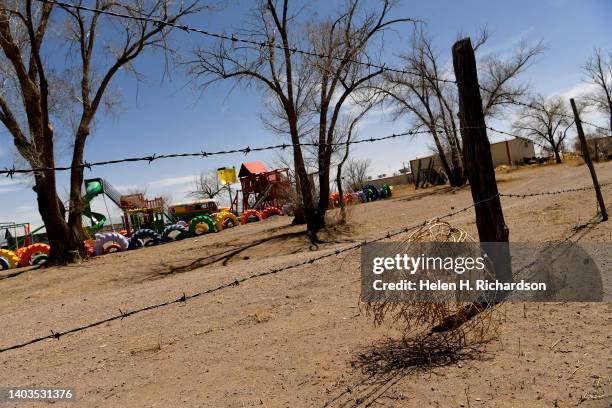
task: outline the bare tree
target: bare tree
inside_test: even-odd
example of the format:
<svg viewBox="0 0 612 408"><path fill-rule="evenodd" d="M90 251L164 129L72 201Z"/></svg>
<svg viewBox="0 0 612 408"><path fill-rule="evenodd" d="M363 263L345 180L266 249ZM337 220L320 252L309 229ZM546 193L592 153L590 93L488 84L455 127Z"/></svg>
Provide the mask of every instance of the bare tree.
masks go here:
<svg viewBox="0 0 612 408"><path fill-rule="evenodd" d="M380 0L381 8L377 11L361 10L361 0L348 0L345 8L335 20L312 21L302 27L289 9L289 1L260 0L253 12L253 26L243 34L259 45L247 45L227 44L221 41L213 47L197 49L191 65L191 74L204 80L203 85L209 85L217 81L230 78L248 85L256 84L264 89L277 121L266 121L267 126L289 135L293 148L293 158L297 185L303 204L305 219L311 240L317 240L316 232L323 227L328 206L330 170L335 129L344 103L350 95L369 80L382 73L381 69L369 70L350 61L373 62L373 57L368 54L368 46L375 36L394 24L408 19L387 19L392 1ZM305 162L306 153L298 143L313 136L319 142L315 152L320 193L318 204L314 202L314 185L309 178ZM293 52L297 48L307 49L320 57Z"/></svg>
<svg viewBox="0 0 612 408"><path fill-rule="evenodd" d="M371 109L378 105L381 101L377 94L372 94L370 93L362 100L357 103L357 113L345 121L347 124L344 129L345 136L342 137L344 144L344 149L339 152L341 158L336 167L336 183L339 195L339 203L342 223L346 223L346 213L344 197L344 187L342 170L344 165L348 159L350 154L350 146L358 125Z"/></svg>
<svg viewBox="0 0 612 408"><path fill-rule="evenodd" d="M0 46L3 52L0 61L5 78L0 89L0 120L8 130L18 151L31 167L44 169L34 173L35 190L38 198L38 207L46 228L51 247L50 263L70 262L74 250L84 251L83 241L86 237L82 224L83 204L81 194L85 145L92 128L95 116L108 99L111 81L120 70L135 73L133 62L147 48L169 49L167 43L168 27L142 20L112 19L100 13L83 12L77 9L29 0L0 0ZM137 0L119 2L108 0L96 0L94 6L99 9L124 13L134 16L154 16L175 24L184 16L195 11L195 6L179 7L173 12L169 0L162 0L150 3ZM70 201L67 222L58 197L55 172L47 169L55 167L56 144L62 132L69 135L72 152L70 186ZM61 112L71 113L67 126L62 127ZM62 51L68 54L66 59L57 57ZM61 59L60 68L53 64ZM51 38L59 32L60 39Z"/></svg>
<svg viewBox="0 0 612 408"><path fill-rule="evenodd" d="M411 50L401 55L406 73L385 73L385 84L378 89L396 109L395 117L407 116L413 119L413 128L425 128L430 132L435 146L435 152L440 158L441 164L452 186L461 186L467 181L463 173L461 132L458 125L457 88L452 82L452 75L444 61L434 49L432 37L420 28L414 31L410 44ZM516 78L528 67L533 58L543 51L541 44L530 46L523 43L510 57L503 59L494 55L486 56L479 64L480 81L484 88L490 91L483 94L483 109L488 117L500 114L502 105L508 104L508 98L515 98L525 95L526 87L514 83ZM487 29L483 27L475 43L476 51L490 38Z"/></svg>
<svg viewBox="0 0 612 408"><path fill-rule="evenodd" d="M381 34L388 28L399 23L416 21L409 18L388 19L392 1L386 0L381 1L381 10L360 10L360 0L350 0L347 9L336 19L310 25L308 32L309 43L316 53L337 57L312 59L312 66L316 69L318 82L315 103L318 127L318 147L317 156L318 160L319 198L317 209L317 221L320 228L324 225L324 217L329 205L330 181L330 173L332 157L335 151L334 142L337 142L336 131L346 101L361 89L368 87L373 80L385 72L381 68L371 69L363 65L349 62L356 60L363 62L372 62L376 54L380 53L380 48L369 46L375 36ZM358 17L362 11L363 17Z"/></svg>
<svg viewBox="0 0 612 408"><path fill-rule="evenodd" d="M488 91L482 91L483 103L483 110L486 117L494 117L504 114L504 106L511 105L513 100L519 100L529 94L529 90L528 86L524 84L516 83L517 77L521 74L531 65L535 58L543 53L545 48L541 41L533 44L522 41L510 56L504 59L495 54L486 56L479 61L479 73L478 71L480 85Z"/></svg>
<svg viewBox="0 0 612 408"><path fill-rule="evenodd" d="M346 165L345 187L350 190L355 191L362 189L366 183L368 179L368 172L370 171L371 163L371 159L360 159L355 158L349 159Z"/></svg>
<svg viewBox="0 0 612 408"><path fill-rule="evenodd" d="M574 123L570 118L568 108L561 97L553 97L548 99L541 95L536 95L529 103L530 107L525 107L520 113L520 118L514 122L513 126L516 132L527 138L544 143L550 147L550 151L554 154L556 163L561 163L562 161L560 154L569 129Z"/></svg>
<svg viewBox="0 0 612 408"><path fill-rule="evenodd" d="M194 184L194 190L189 194L193 196L204 199L212 199L224 190L225 186L220 183L215 170L210 170L202 172L197 176L195 177Z"/></svg>
<svg viewBox="0 0 612 408"><path fill-rule="evenodd" d="M586 97L589 103L602 113L609 116L609 123L611 133L612 131L612 51L606 56L600 48L595 48L594 55L590 57L584 65L583 70L585 77L585 82L595 85L596 89Z"/></svg>

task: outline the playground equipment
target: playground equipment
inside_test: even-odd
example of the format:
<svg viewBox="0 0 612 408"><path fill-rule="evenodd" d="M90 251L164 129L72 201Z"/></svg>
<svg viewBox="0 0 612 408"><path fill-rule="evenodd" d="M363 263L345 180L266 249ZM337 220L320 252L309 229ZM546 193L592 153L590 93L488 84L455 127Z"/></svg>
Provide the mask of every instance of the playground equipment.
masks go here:
<svg viewBox="0 0 612 408"><path fill-rule="evenodd" d="M133 232L142 229L151 229L159 233L164 229L164 220L163 199L159 197L149 200L142 194L121 195L105 180L101 178L94 178L84 180L86 194L83 198L85 208L83 215L91 220L90 233L94 234L102 229L107 221L107 217L103 214L92 212L90 206L91 201L96 197L100 195L105 199L107 197L117 206L123 211L122 221L127 236L131 236ZM105 200L105 205L108 213L108 207Z"/></svg>
<svg viewBox="0 0 612 408"><path fill-rule="evenodd" d="M42 264L48 260L50 248L46 243L32 243L36 239L40 239L40 236L36 236L35 233L43 229L44 226L31 230L29 223L21 223L9 222L7 223L0 223L0 233L3 233L6 243L6 247L0 251L0 269L5 269Z"/></svg>
<svg viewBox="0 0 612 408"><path fill-rule="evenodd" d="M45 263L48 259L50 251L50 245L43 243L35 243L18 249L16 253L19 258L19 267L23 267L27 266L38 265Z"/></svg>
<svg viewBox="0 0 612 408"><path fill-rule="evenodd" d="M237 218L238 194L233 198L230 208L219 208L214 200L202 200L194 202L174 205L169 208L170 216L164 212L163 199L159 197L149 201L143 194L120 195L105 179L97 178L85 180L84 215L91 220L90 232L95 233L95 240L88 240L84 242L88 255L92 256L135 249L213 232L218 232L242 224L262 220L274 215L289 215L293 209L293 204L286 199L290 184L288 180L288 169L279 169L268 171L264 165L258 162L242 164L240 174L243 212ZM0 250L0 269L6 269L40 264L48 259L50 249L49 245L41 243L33 243L33 234L44 227L31 231L29 223L0 223L0 232L4 229L9 248ZM387 183L378 188L372 184L367 184L361 191L345 193L342 198L336 193L330 194L330 208L337 207L342 199L346 205L371 201L392 196L392 187ZM107 197L123 211L123 224L125 229L122 233L114 232L99 233L109 219L104 215L91 211L90 204L93 199L101 195ZM222 168L223 180L233 180L235 170ZM176 222L165 226L164 220L171 220ZM22 228L24 234L18 234Z"/></svg>
<svg viewBox="0 0 612 408"><path fill-rule="evenodd" d="M124 236L116 232L110 232L108 233L100 233L96 234L96 240L94 250L95 255L100 255L115 252L120 252L125 251L129 248L129 243L128 239Z"/></svg>
<svg viewBox="0 0 612 408"><path fill-rule="evenodd" d="M173 224L165 227L161 235L162 242L175 241L181 240L189 235L189 231L186 225L181 224L177 223L178 224Z"/></svg>
<svg viewBox="0 0 612 408"><path fill-rule="evenodd" d="M280 208L276 207L268 207L264 209L261 214L263 219L269 218L270 216L277 215L282 215L282 211Z"/></svg>
<svg viewBox="0 0 612 408"><path fill-rule="evenodd" d="M94 234L103 228L107 220L105 215L91 211L91 207L90 204L93 199L99 195L105 194L117 205L119 205L119 194L109 185L107 185L103 179L89 179L84 181L86 194L82 198L84 206L83 216L89 218L91 222L89 229L90 234Z"/></svg>
<svg viewBox="0 0 612 408"><path fill-rule="evenodd" d="M205 214L194 217L189 224L189 232L193 235L201 235L205 233L212 232L217 232L217 227L215 221L212 216Z"/></svg>
<svg viewBox="0 0 612 408"><path fill-rule="evenodd" d="M241 214L241 222L244 226L245 225L250 221L248 220L256 221L260 221L264 218L262 218L262 214L258 211L254 209L250 209L245 211Z"/></svg>
<svg viewBox="0 0 612 408"><path fill-rule="evenodd" d="M136 232L130 237L129 242L128 249L136 249L145 246L151 246L159 244L161 241L161 236L153 230L149 229L141 229Z"/></svg>
<svg viewBox="0 0 612 408"><path fill-rule="evenodd" d="M386 183L382 185L380 192L380 197L382 198L386 198L391 197L392 193L392 187L388 184Z"/></svg>
<svg viewBox="0 0 612 408"><path fill-rule="evenodd" d="M213 214L218 212L218 207L216 201L212 199L205 199L192 202L173 205L169 207L169 213L172 218L179 221L184 221L188 223L190 221L194 218L201 215L206 215L210 216Z"/></svg>
<svg viewBox="0 0 612 408"><path fill-rule="evenodd" d="M143 194L121 195L121 207L124 212L123 221L128 236L131 235L131 231L136 231L144 229L149 229L158 232L162 231L165 225L164 218L164 202L161 197L157 197L151 200L145 198Z"/></svg>
<svg viewBox="0 0 612 408"><path fill-rule="evenodd" d="M343 199L345 205L374 201L380 198L389 198L392 194L392 186L386 183L379 188L372 184L365 185L361 191L345 193ZM340 196L338 192L330 193L329 208L332 209L339 207L340 201Z"/></svg>
<svg viewBox="0 0 612 408"><path fill-rule="evenodd" d="M44 229L44 225L32 230L29 223L4 222L0 224L0 233L3 234L7 244L6 249L16 251L33 243L36 232L40 231Z"/></svg>
<svg viewBox="0 0 612 408"><path fill-rule="evenodd" d="M288 175L288 168L269 170L261 162L257 162L243 163L238 174L242 189L237 193L242 193L242 211L243 213L249 210L259 210L260 208L273 207L280 208L286 201L286 197L287 193L291 188ZM232 211L238 214L238 203L240 194L236 194L231 204Z"/></svg>
<svg viewBox="0 0 612 408"><path fill-rule="evenodd" d="M364 197L365 195L366 202L373 201L374 201L380 198L380 194L378 189L377 188L377 187L372 184L369 184L363 187L363 189Z"/></svg>
<svg viewBox="0 0 612 408"><path fill-rule="evenodd" d="M279 169L268 171L262 163L243 163L239 174L242 187L242 202L243 210L239 218L232 209L238 209L238 194L234 197L231 208L219 208L215 200L204 200L171 206L169 210L170 215L164 213L162 198L158 197L152 200L146 199L143 194L120 195L108 182L101 178L85 179L84 215L91 220L90 232L95 232L95 240L88 240L84 242L87 251L90 256L130 250L222 230L255 221L260 221L274 215L289 215L293 205L286 200L286 193L290 186L288 179L288 169ZM43 227L30 232L29 223L0 223L0 230L12 230L10 245L16 250L4 249L0 250L0 269L15 268L19 266L37 265L47 260L50 249L48 245L40 243L32 243L32 234ZM93 199L101 195L107 197L124 212L123 219L125 231L100 233L108 219L105 215L91 211L90 204ZM371 201L392 196L392 187L386 183L380 189L369 183L361 191L345 194L342 199L347 204ZM339 193L331 193L330 198L330 207L334 208L340 201ZM174 224L164 225L165 219L176 220ZM23 236L19 236L17 228L23 228Z"/></svg>
<svg viewBox="0 0 612 408"><path fill-rule="evenodd" d="M19 258L16 253L10 250L4 249L0 249L0 270L4 270L16 268L19 263Z"/></svg>
<svg viewBox="0 0 612 408"><path fill-rule="evenodd" d="M223 210L216 214L215 219L216 226L218 231L220 231L223 229L231 228L235 226L240 225L240 221L238 219L235 214L227 210Z"/></svg>

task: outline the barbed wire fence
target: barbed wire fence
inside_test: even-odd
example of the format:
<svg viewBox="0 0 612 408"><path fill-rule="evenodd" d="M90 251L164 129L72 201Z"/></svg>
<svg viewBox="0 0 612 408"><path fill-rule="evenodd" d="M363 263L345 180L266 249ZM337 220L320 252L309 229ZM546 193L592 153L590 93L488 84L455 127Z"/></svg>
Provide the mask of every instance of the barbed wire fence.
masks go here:
<svg viewBox="0 0 612 408"><path fill-rule="evenodd" d="M117 306L118 312L106 318L64 330L50 330L50 334L33 338L29 340L0 348L0 353L22 348L47 340L58 340L67 335L88 330L106 323L124 319L144 312L162 308L177 304L185 303L189 300L230 288L238 286L243 283L254 279L272 275L313 264L324 259L337 256L363 247L369 244L384 241L412 231L427 224L431 221L440 221L451 218L492 200L498 197L519 198L523 199L538 196L556 195L591 190L593 186L553 191L513 194L500 193L437 217L408 225L394 230L390 230L384 234L372 239L366 240L341 248L337 248L321 255L288 265L253 273L244 277L237 278L230 282L220 284L220 285L190 294L182 293L179 297L169 300L152 304L131 310L123 310ZM612 185L612 181L601 184L602 187Z"/></svg>
<svg viewBox="0 0 612 408"><path fill-rule="evenodd" d="M251 153L274 150L284 150L288 148L303 147L317 147L321 145L336 146L341 146L371 143L388 140L392 140L408 136L414 136L422 134L431 134L432 130L418 130L399 133L395 133L385 136L364 138L347 141L327 143L310 142L296 143L286 143L257 147L252 147L248 146L231 149L214 151L206 151L202 150L193 152L157 154L147 155L142 156L82 163L78 165L70 166L42 167L32 168L17 168L14 166L0 170L0 174L13 178L12 177L17 174L34 173L48 171L65 171L77 168L86 168L90 170L94 167L115 164L135 162L146 162L150 164L155 161L164 159L194 157L205 158L215 156L237 154L244 154L245 156ZM494 132L515 137L524 141L533 143L543 148L547 146L521 136L516 135L487 126L486 128ZM459 128L458 132L467 128Z"/></svg>
<svg viewBox="0 0 612 408"><path fill-rule="evenodd" d="M290 51L294 54L299 54L357 64L390 72L414 75L424 77L421 73L390 67L384 64L379 64L341 57L294 48L289 48L277 43L256 41L234 35L223 34L168 21L163 19L150 16L128 14L56 0L37 0L38 2L50 4L82 11L101 14L119 18L137 20L179 29L186 32L191 32L222 40L242 43L252 45ZM82 163L75 166L42 167L29 169L17 169L14 165L10 168L4 168L0 173L10 177L20 173L33 173L45 171L57 171L70 170L74 168L86 168L90 169L95 166L132 162L144 161L149 163L162 159L186 157L205 157L239 153L247 155L252 152L301 147L316 147L322 145L316 142L285 143L259 147L253 147L247 146L233 149L207 152L203 150L196 152L144 155L144 156ZM411 131L389 135L381 137L361 139L350 141L349 144L357 144L398 138L404 136L408 136L433 132L430 129L423 131ZM487 126L487 129L497 133L530 142L546 150L550 147L535 140L517 134ZM507 95L500 95L511 104L545 112L543 108L518 100ZM593 123L582 120L582 123L607 132L611 130ZM456 80L437 78L439 82L457 84ZM347 142L336 142L328 145L337 146L345 146ZM480 90L489 93L494 92L479 85ZM573 116L564 114L561 116L574 120ZM413 22L423 22L422 20L412 19ZM466 128L456 129L460 131Z"/></svg>
<svg viewBox="0 0 612 408"><path fill-rule="evenodd" d="M386 240L411 231L427 223L428 220L390 231L376 238L333 250L321 255L293 264L254 273L217 286L190 294L183 293L178 298L156 303L129 311L116 308L119 312L107 318L61 331L50 330L50 334L1 348L0 353L25 347L42 341L54 339L58 340L67 335L87 330L109 322L120 320L148 311L162 308L175 304L184 303L192 299L236 286L253 279L276 274L304 266L360 248L370 243ZM340 60L392 72L414 75L421 74L374 63L354 60L287 47L273 43L255 41L230 35L215 33L185 25L173 23L155 17L131 15L53 0L37 0L37 1L120 18L128 18L172 27L188 32L193 32L226 41L239 42L262 47L272 47L314 57ZM208 152L204 151L181 153L160 154L84 163L74 166L62 166L50 168L41 168L19 169L15 167L0 170L0 174L12 177L17 174L68 170L76 168L87 168L127 162L144 162L151 163L158 160L185 157L205 157L240 153L246 155L255 152L299 147L303 146L314 147L320 146L315 142L293 144L287 143L258 147L246 147ZM597 186L589 186L547 192L515 193L497 193L462 208L434 218L436 220L443 220L503 197L525 199L531 197L565 194L593 189ZM349 144L370 143L431 132L420 130L375 137L352 140ZM530 142L543 148L547 146L525 137L484 125L480 126L463 127L458 130L482 128ZM539 107L504 96L508 102L515 105L543 111ZM584 124L608 131L608 129L595 124L583 121ZM439 79L443 82L458 84L455 80ZM347 142L335 142L331 144L346 146ZM603 187L612 185L611 181L599 185ZM491 93L492 91L479 86L480 90Z"/></svg>
<svg viewBox="0 0 612 408"><path fill-rule="evenodd" d="M56 0L37 0L38 2L57 5L68 8L111 16L120 18L136 20L179 29L185 32L191 32L225 41L230 41L233 43L240 43L260 47L272 48L285 51L289 51L293 54L299 54L317 58L352 63L389 72L413 75L422 77L426 77L421 73L388 66L389 65L375 63L371 61L365 61L321 53L305 50L295 47L287 47L281 44L275 42L257 41L230 34L220 33L193 27L185 24L175 23L156 17L140 15L132 15L118 12L80 5L72 4L67 2ZM543 108L534 105L527 102L521 101L508 95L502 94L501 97L505 99L511 104L545 112ZM607 132L612 131L611 129L590 122L582 121L582 123ZM437 81L452 84L457 84L457 81L452 79L436 78ZM424 20L407 18L406 21L411 21L415 23L425 23ZM495 92L480 85L478 86L481 90L488 93L493 93ZM574 116L567 114L562 114L563 117L574 120Z"/></svg>

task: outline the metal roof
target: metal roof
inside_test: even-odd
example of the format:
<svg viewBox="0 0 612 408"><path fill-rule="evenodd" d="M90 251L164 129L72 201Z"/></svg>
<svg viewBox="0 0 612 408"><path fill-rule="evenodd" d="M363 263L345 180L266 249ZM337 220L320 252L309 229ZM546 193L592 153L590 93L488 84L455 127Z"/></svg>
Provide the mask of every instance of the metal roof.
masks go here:
<svg viewBox="0 0 612 408"><path fill-rule="evenodd" d="M244 177L255 174L265 173L269 171L265 165L258 161L253 162L245 163L242 164L239 172L238 177Z"/></svg>

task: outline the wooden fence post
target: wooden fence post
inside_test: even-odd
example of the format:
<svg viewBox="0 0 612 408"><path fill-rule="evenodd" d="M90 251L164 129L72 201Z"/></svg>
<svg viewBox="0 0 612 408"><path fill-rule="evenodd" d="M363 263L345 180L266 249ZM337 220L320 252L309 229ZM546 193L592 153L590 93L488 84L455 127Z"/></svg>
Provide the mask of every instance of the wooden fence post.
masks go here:
<svg viewBox="0 0 612 408"><path fill-rule="evenodd" d="M463 139L463 163L470 186L476 214L476 221L481 247L489 256L493 264L495 280L504 283L513 281L509 245L509 230L505 223L495 177L489 141L487 135L477 74L475 55L470 39L466 38L456 42L452 47L453 63L459 94L459 115ZM451 316L445 317L441 323L432 328L432 332L442 332L456 329L490 306L502 300L508 294L504 292L488 292L483 295L480 301L470 303ZM490 244L497 242L507 243L501 247Z"/></svg>
<svg viewBox="0 0 612 408"><path fill-rule="evenodd" d="M608 221L608 216L598 180L591 158L590 153L583 129L582 124L574 99L571 97L570 102L574 116L578 134L581 144L584 159L586 164L589 169L595 190L597 202L599 206L603 221Z"/></svg>
<svg viewBox="0 0 612 408"><path fill-rule="evenodd" d="M505 223L495 177L494 169L483 111L477 74L476 60L470 39L466 38L458 41L453 45L453 63L459 94L460 123L462 128L464 166L470 185L474 203L488 200L475 206L477 228L481 242L508 242L509 230Z"/></svg>

